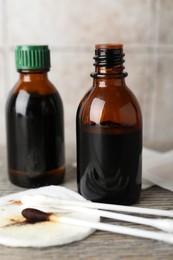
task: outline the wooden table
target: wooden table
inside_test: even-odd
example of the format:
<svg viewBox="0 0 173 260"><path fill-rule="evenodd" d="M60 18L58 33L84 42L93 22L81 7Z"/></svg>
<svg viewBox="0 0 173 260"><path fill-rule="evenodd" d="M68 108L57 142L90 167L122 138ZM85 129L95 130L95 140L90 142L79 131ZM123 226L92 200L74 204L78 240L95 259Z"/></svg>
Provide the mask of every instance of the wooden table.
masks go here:
<svg viewBox="0 0 173 260"><path fill-rule="evenodd" d="M94 260L101 259L105 260L114 259L112 260L121 259L143 259L147 260L154 259L160 259L164 260L168 259L173 260L173 245L167 243L151 240L122 235L99 231L96 231L95 233L84 240L63 246L59 247L51 247L42 249L34 248L13 248L0 246L0 260L19 260L44 259L48 260L77 259L85 259ZM142 192L140 201L136 206L164 209L173 209L173 193L156 186ZM4 147L0 147L0 194L1 196L20 191L24 189L15 186L10 183L8 179L6 167L6 152ZM63 185L73 190L76 190L76 171L71 165L73 160L74 152L69 150L67 162L67 170L65 182ZM120 224L133 227L139 227L139 226L116 221L117 224ZM104 222L113 223L113 221L107 220ZM146 227L149 231L153 228Z"/></svg>

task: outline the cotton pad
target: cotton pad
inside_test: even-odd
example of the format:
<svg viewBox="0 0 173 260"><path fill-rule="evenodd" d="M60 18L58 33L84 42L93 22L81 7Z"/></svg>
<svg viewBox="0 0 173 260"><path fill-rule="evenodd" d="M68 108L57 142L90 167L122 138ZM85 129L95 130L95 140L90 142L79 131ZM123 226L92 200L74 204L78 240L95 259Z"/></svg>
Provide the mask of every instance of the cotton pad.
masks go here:
<svg viewBox="0 0 173 260"><path fill-rule="evenodd" d="M62 245L70 243L81 240L92 234L96 230L86 227L79 227L71 225L63 224L49 221L32 224L27 223L25 219L21 214L21 212L26 206L21 203L21 198L25 195L45 195L53 197L60 199L71 200L77 200L86 201L83 197L76 193L66 188L59 186L48 186L40 188L32 189L12 194L0 198L0 244L13 247L46 247L51 246ZM40 210L46 210L46 212L51 212L62 216L66 216L83 220L99 222L99 217L91 215L68 211L59 210L52 212L52 209L46 206Z"/></svg>

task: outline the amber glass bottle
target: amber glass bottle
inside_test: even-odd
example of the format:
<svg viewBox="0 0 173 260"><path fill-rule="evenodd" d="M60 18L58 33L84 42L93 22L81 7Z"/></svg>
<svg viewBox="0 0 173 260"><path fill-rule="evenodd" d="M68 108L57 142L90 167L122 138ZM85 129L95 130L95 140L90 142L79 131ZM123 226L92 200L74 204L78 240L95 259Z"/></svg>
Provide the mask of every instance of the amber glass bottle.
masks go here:
<svg viewBox="0 0 173 260"><path fill-rule="evenodd" d="M93 78L93 85L81 101L78 108L76 121L77 125L77 175L78 191L87 199L94 201L106 203L111 203L129 205L134 203L139 199L141 187L141 170L142 148L142 118L140 108L137 100L133 94L126 85L125 78L128 74L124 72L124 59L123 46L120 44L97 44L95 51L95 73L90 74Z"/></svg>
<svg viewBox="0 0 173 260"><path fill-rule="evenodd" d="M63 114L63 107L61 99L56 89L48 79L47 73L50 68L50 54L48 46L18 46L16 49L16 65L17 69L20 74L19 80L10 93L6 106L7 147L8 167L9 177L11 182L19 186L31 188L53 184L60 184L63 180L65 171L64 162L64 137Z"/></svg>

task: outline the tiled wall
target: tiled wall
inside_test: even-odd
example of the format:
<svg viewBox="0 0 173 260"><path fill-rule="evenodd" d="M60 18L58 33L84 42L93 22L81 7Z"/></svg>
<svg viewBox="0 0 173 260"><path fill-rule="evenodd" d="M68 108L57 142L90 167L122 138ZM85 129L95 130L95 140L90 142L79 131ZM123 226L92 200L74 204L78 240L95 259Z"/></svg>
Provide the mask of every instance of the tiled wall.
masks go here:
<svg viewBox="0 0 173 260"><path fill-rule="evenodd" d="M14 60L14 49L16 45L23 44L49 44L51 50L52 66L50 74L50 78L57 87L64 102L67 151L69 145L75 146L75 115L78 103L86 91L92 85L92 80L89 76L90 72L94 70L92 57L94 53L94 44L109 42L124 43L126 55L126 70L129 74L127 79L127 83L137 96L140 102L142 108L144 121L144 140L145 144L151 147L159 149L168 149L173 148L173 29L173 0L167 0L62 0L0 0L0 130L0 143L5 143L5 129L4 112L5 100L9 91L17 80L18 76L15 69Z"/></svg>

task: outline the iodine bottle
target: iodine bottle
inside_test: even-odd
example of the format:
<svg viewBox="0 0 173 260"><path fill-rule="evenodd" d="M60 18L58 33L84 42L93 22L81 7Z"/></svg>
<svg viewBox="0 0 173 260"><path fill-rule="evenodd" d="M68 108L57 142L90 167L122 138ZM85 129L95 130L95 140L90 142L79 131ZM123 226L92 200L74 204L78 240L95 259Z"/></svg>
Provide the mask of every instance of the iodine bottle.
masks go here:
<svg viewBox="0 0 173 260"><path fill-rule="evenodd" d="M59 94L57 90L49 80L47 73L50 69L50 52L48 46L18 46L16 49L16 67L19 73L19 80L11 91L6 104L6 118L7 140L8 171L11 182L19 186L30 188L54 184L59 184L63 181L65 172L64 161L64 140L63 105Z"/></svg>
<svg viewBox="0 0 173 260"><path fill-rule="evenodd" d="M107 203L130 205L136 202L140 198L141 182L142 146L142 117L140 108L136 98L130 89L126 86L125 79L127 74L124 70L124 59L123 46L120 44L97 44L95 47L95 53L94 60L95 72L90 75L93 77L93 86L86 94L80 103L77 112L76 124L77 130L77 181L79 193L87 199L93 201Z"/></svg>

